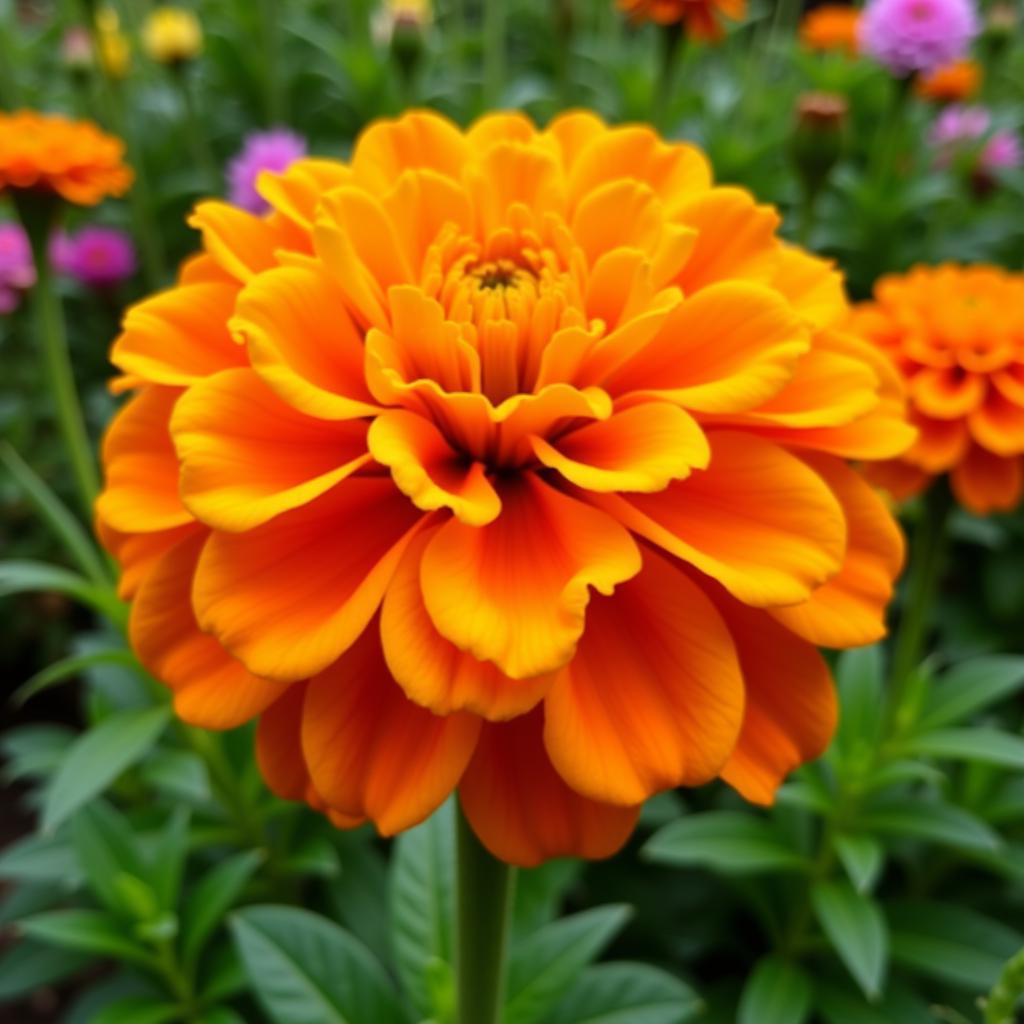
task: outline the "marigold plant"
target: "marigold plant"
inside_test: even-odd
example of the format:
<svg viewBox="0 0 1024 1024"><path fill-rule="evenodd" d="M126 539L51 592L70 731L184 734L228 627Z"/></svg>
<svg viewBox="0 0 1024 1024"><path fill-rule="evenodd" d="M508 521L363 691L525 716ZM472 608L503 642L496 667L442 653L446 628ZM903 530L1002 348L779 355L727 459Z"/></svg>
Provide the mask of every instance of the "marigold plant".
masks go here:
<svg viewBox="0 0 1024 1024"><path fill-rule="evenodd" d="M95 205L108 196L119 196L125 193L133 180L132 172L124 163L124 145L119 139L103 132L92 122L71 120L62 116L23 111L11 114L0 113L0 193L9 190L55 194L72 203L85 206Z"/></svg>
<svg viewBox="0 0 1024 1024"><path fill-rule="evenodd" d="M681 25L687 33L695 38L713 41L720 40L724 34L722 19L741 20L746 14L746 0L618 0L618 7L636 21L651 21L663 25Z"/></svg>
<svg viewBox="0 0 1024 1024"><path fill-rule="evenodd" d="M938 476L947 474L957 501L979 515L1017 507L1024 488L1024 277L995 267L946 265L916 268L906 275L884 277L877 285L873 302L861 304L854 313L853 327L889 355L906 380L912 419L920 431L916 444L900 458L871 468L872 476L901 500L921 491Z"/></svg>
<svg viewBox="0 0 1024 1024"><path fill-rule="evenodd" d="M105 437L106 488L98 504L100 537L123 566L122 595L133 600L130 635L142 662L174 691L177 713L194 724L223 729L259 715L258 758L272 789L325 810L342 827L371 819L384 835L412 827L457 789L470 824L494 854L524 866L558 855L607 856L629 836L641 802L659 790L722 777L750 800L769 803L783 776L827 746L837 715L829 670L814 646L846 647L876 641L902 554L901 536L884 504L845 460L893 459L911 443L899 378L879 351L842 328L849 315L839 276L828 264L778 240L779 215L739 188L715 187L704 155L641 126L609 128L587 112L562 116L543 132L517 114L486 116L467 132L424 111L370 127L347 164L308 159L260 183L271 212L261 218L216 201L200 203L192 219L204 242L175 287L132 308L113 350L118 389L134 392Z"/></svg>
<svg viewBox="0 0 1024 1024"><path fill-rule="evenodd" d="M808 12L801 21L799 33L800 42L807 49L818 51L839 51L851 56L857 55L859 47L860 10L851 6L827 4Z"/></svg>

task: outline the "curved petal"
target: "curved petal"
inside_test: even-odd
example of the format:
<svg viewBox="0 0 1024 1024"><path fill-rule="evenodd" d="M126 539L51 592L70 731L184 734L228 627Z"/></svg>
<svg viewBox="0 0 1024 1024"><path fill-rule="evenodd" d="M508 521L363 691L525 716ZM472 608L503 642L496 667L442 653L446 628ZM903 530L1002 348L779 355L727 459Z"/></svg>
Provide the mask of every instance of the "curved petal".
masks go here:
<svg viewBox="0 0 1024 1024"><path fill-rule="evenodd" d="M475 834L493 855L506 862L523 867L534 867L548 859L569 856L598 859L612 856L624 845L635 827L639 809L601 804L582 796L569 788L550 764L542 740L542 713L538 710L505 723L484 725L474 755L459 787L460 803Z"/></svg>
<svg viewBox="0 0 1024 1024"><path fill-rule="evenodd" d="M427 612L421 591L420 568L424 550L436 531L429 531L415 538L407 550L384 598L381 613L381 634L384 653L389 669L410 699L440 715L466 709L491 720L503 720L526 712L538 703L550 686L554 673L523 680L510 679L490 662L481 661L460 650L438 633Z"/></svg>
<svg viewBox="0 0 1024 1024"><path fill-rule="evenodd" d="M163 554L140 587L130 613L129 630L132 646L145 668L173 691L175 712L185 721L204 728L225 729L238 726L261 712L281 695L283 686L252 675L212 637L200 631L192 610L191 591L196 566L206 539L206 533L193 533Z"/></svg>
<svg viewBox="0 0 1024 1024"><path fill-rule="evenodd" d="M904 540L898 525L886 505L862 477L837 459L821 456L804 456L805 460L825 482L841 504L847 525L847 546L844 561L838 574L814 592L807 602L789 608L773 609L771 613L778 621L807 641L820 646L842 648L876 642L886 635L885 613L904 562Z"/></svg>
<svg viewBox="0 0 1024 1024"><path fill-rule="evenodd" d="M367 424L359 419L333 422L308 418L280 399L253 370L242 368L219 373L190 388L176 404L170 429L181 465L181 493L184 503L196 517L213 528L238 532L250 529L281 513L308 503L372 461L366 445Z"/></svg>
<svg viewBox="0 0 1024 1024"><path fill-rule="evenodd" d="M452 449L443 435L430 420L404 410L390 410L377 417L370 428L368 441L374 460L391 468L394 483L417 507L426 511L449 507L459 520L471 526L483 526L497 518L501 511L501 502L481 463L467 461L464 456Z"/></svg>
<svg viewBox="0 0 1024 1024"><path fill-rule="evenodd" d="M299 683L287 687L281 696L261 714L257 728L255 745L256 759L263 778L272 793L284 800L305 801L311 786L311 781L301 746L301 726L307 687L307 683Z"/></svg>
<svg viewBox="0 0 1024 1024"><path fill-rule="evenodd" d="M570 482L584 489L599 492L619 491L654 492L663 489L670 481L688 477L693 469L706 469L710 456L710 449L703 431L691 416L678 407L664 403L645 403L614 413L609 419L588 424L551 442L535 436L530 439L534 453L542 464L557 471Z"/></svg>
<svg viewBox="0 0 1024 1024"><path fill-rule="evenodd" d="M311 158L305 158L292 163L283 174L264 170L258 177L255 189L275 210L305 232L312 232L316 208L323 194L350 181L352 177L352 169L334 160Z"/></svg>
<svg viewBox="0 0 1024 1024"><path fill-rule="evenodd" d="M640 570L640 554L628 532L610 517L560 493L530 474L498 485L503 511L497 520L484 527L470 527L454 519L444 524L426 548L421 567L422 594L432 621L443 636L478 659L493 661L505 674L520 680L557 669L571 658L583 629L590 587L606 594Z"/></svg>
<svg viewBox="0 0 1024 1024"><path fill-rule="evenodd" d="M297 680L313 675L338 658L366 627L375 612L405 547L424 518L386 478L349 478L307 506L283 513L273 520L243 534L214 532L205 548L196 573L193 600L201 627L214 635L254 673L274 679Z"/></svg>
<svg viewBox="0 0 1024 1024"><path fill-rule="evenodd" d="M840 504L821 478L799 459L773 444L751 435L721 431L708 432L712 454L709 468L654 495L618 496L594 495L588 500L611 513L627 527L714 578L742 602L757 606L783 606L807 600L811 593L839 571L846 550L846 524Z"/></svg>
<svg viewBox="0 0 1024 1024"><path fill-rule="evenodd" d="M954 493L958 501L977 515L987 515L997 511L1010 511L1018 505L1024 492L1024 458L1017 456L1004 457L993 454L974 444L965 457L952 469L950 481Z"/></svg>
<svg viewBox="0 0 1024 1024"><path fill-rule="evenodd" d="M774 274L770 281L771 286L783 294L798 312L817 328L835 327L847 319L850 309L844 288L842 275L835 267L834 263L794 246L784 245L779 251Z"/></svg>
<svg viewBox="0 0 1024 1024"><path fill-rule="evenodd" d="M604 386L614 395L671 401L691 410L710 413L735 413L751 410L779 392L795 373L798 359L809 349L808 331L800 319L776 293L758 284L730 282L710 286L674 307L652 340L604 381Z"/></svg>
<svg viewBox="0 0 1024 1024"><path fill-rule="evenodd" d="M865 480L886 494L891 501L902 502L916 495L926 488L935 479L932 475L902 460L890 460L882 462L866 464L862 470Z"/></svg>
<svg viewBox="0 0 1024 1024"><path fill-rule="evenodd" d="M928 417L941 420L961 419L979 407L985 398L987 387L985 379L978 375L964 372L960 367L941 368L923 367L908 382L908 393L917 408Z"/></svg>
<svg viewBox="0 0 1024 1024"><path fill-rule="evenodd" d="M194 519L179 497L178 480L179 467L168 429L169 419L181 390L154 386L144 389L131 399L118 411L107 430L102 445L103 461L106 471L105 488L96 501L96 512L108 526L126 533L151 533L185 525Z"/></svg>
<svg viewBox="0 0 1024 1024"><path fill-rule="evenodd" d="M633 806L660 791L682 785L700 785L717 776L736 742L743 716L744 698L743 678L729 631L711 602L681 568L647 548L642 573L620 586L610 598L596 598L588 611L587 627L573 660L559 674L545 701L544 743L555 769L574 790L601 802Z"/></svg>
<svg viewBox="0 0 1024 1024"><path fill-rule="evenodd" d="M94 524L97 536L105 550L115 559L120 569L117 593L120 599L130 601L150 571L163 554L192 533L202 530L201 524L194 522L165 530L148 533L125 533L110 526L98 515Z"/></svg>
<svg viewBox="0 0 1024 1024"><path fill-rule="evenodd" d="M246 282L256 274L277 265L276 250L282 247L285 240L281 233L275 230L268 220L218 200L208 200L199 203L188 220L189 225L202 233L204 248L223 270L240 282Z"/></svg>
<svg viewBox="0 0 1024 1024"><path fill-rule="evenodd" d="M1008 399L1000 391L992 390L981 405L967 416L968 427L971 435L978 444L992 453L1004 457L1024 453L1024 408Z"/></svg>
<svg viewBox="0 0 1024 1024"><path fill-rule="evenodd" d="M906 454L906 459L929 473L938 473L945 472L962 459L970 446L970 438L966 424L961 420L935 420L913 412L910 418L919 431L916 442Z"/></svg>
<svg viewBox="0 0 1024 1024"><path fill-rule="evenodd" d="M437 716L409 700L393 680L384 661L378 629L371 627L332 665L310 681L303 710L302 746L315 789L330 806L349 816L364 816L372 820L383 835L390 835L418 824L443 803L460 779L473 753L480 727L480 718L465 713Z"/></svg>
<svg viewBox="0 0 1024 1024"><path fill-rule="evenodd" d="M562 155L562 161L565 168L571 169L588 144L601 135L606 129L605 123L601 118L589 111L583 110L574 110L556 116L549 124L545 133L556 141Z"/></svg>

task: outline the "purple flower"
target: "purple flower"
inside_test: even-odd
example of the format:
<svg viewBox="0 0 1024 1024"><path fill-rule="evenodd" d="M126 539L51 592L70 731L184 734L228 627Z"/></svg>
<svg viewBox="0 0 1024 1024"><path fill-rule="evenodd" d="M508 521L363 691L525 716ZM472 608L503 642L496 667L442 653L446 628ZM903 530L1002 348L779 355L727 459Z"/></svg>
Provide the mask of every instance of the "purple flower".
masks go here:
<svg viewBox="0 0 1024 1024"><path fill-rule="evenodd" d="M862 51L889 69L892 74L901 77L917 72L929 72L964 57L972 39L979 31L978 17L972 0L871 0L864 9L860 24L860 43Z"/></svg>
<svg viewBox="0 0 1024 1024"><path fill-rule="evenodd" d="M87 226L74 235L59 233L52 240L49 252L51 263L58 272L74 279L85 286L100 290L114 287L134 275L137 265L135 247L129 236L119 229L101 226Z"/></svg>
<svg viewBox="0 0 1024 1024"><path fill-rule="evenodd" d="M36 275L30 246L26 235L20 225L12 223L0 224L0 314L7 314L16 309L20 301L20 293L34 285Z"/></svg>
<svg viewBox="0 0 1024 1024"><path fill-rule="evenodd" d="M953 105L944 109L935 121L929 134L929 142L936 151L936 165L946 167L963 154L976 154L975 171L985 174L1020 166L1024 160L1024 149L1018 134L1009 130L991 131L992 119L988 110L979 106Z"/></svg>
<svg viewBox="0 0 1024 1024"><path fill-rule="evenodd" d="M991 171L1017 168L1024 164L1024 147L1018 134L1008 130L994 132L982 151L980 162L983 168Z"/></svg>
<svg viewBox="0 0 1024 1024"><path fill-rule="evenodd" d="M262 171L283 172L294 162L306 154L307 149L305 139L287 128L276 128L268 131L250 134L246 139L242 149L230 162L227 169L230 203L254 213L264 213L269 206L256 190L258 177Z"/></svg>

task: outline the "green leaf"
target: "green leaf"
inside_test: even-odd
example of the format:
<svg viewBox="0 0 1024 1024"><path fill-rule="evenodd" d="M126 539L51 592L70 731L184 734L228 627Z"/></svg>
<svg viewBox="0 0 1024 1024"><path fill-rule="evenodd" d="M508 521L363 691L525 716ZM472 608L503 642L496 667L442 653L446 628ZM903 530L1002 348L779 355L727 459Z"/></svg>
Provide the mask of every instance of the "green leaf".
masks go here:
<svg viewBox="0 0 1024 1024"><path fill-rule="evenodd" d="M197 1024L248 1024L238 1013L228 1007L216 1007L206 1012L198 1018Z"/></svg>
<svg viewBox="0 0 1024 1024"><path fill-rule="evenodd" d="M738 1011L737 1024L804 1024L811 1009L812 985L806 974L796 965L775 957L767 957L760 960L744 987Z"/></svg>
<svg viewBox="0 0 1024 1024"><path fill-rule="evenodd" d="M583 867L583 861L570 858L562 858L549 861L536 868L519 870L516 877L512 927L513 936L528 936L555 918L567 891L579 876Z"/></svg>
<svg viewBox="0 0 1024 1024"><path fill-rule="evenodd" d="M991 764L1014 769L1024 769L1024 739L996 729L976 727L966 728L952 728L922 733L908 737L901 743L902 750L912 755Z"/></svg>
<svg viewBox="0 0 1024 1024"><path fill-rule="evenodd" d="M837 660L835 676L840 702L840 722L837 742L846 757L859 757L862 748L870 748L877 738L881 727L883 706L882 693L883 668L881 644L843 652Z"/></svg>
<svg viewBox="0 0 1024 1024"><path fill-rule="evenodd" d="M891 799L865 810L858 820L859 827L884 835L931 841L938 844L967 850L990 851L998 849L1001 843L1000 836L979 819L960 808L944 803L911 798L896 800Z"/></svg>
<svg viewBox="0 0 1024 1024"><path fill-rule="evenodd" d="M255 994L277 1024L404 1024L403 1014L382 968L369 951L338 926L304 909L258 905L236 912L231 919L232 932Z"/></svg>
<svg viewBox="0 0 1024 1024"><path fill-rule="evenodd" d="M931 688L928 701L918 723L922 729L933 729L961 722L973 714L1018 692L1024 687L1024 656L995 655L972 659L955 666L945 673L942 679Z"/></svg>
<svg viewBox="0 0 1024 1024"><path fill-rule="evenodd" d="M0 953L0 1003L14 1000L59 981L83 968L91 962L91 958L81 953L73 952L29 940L21 940Z"/></svg>
<svg viewBox="0 0 1024 1024"><path fill-rule="evenodd" d="M106 912L85 909L51 911L22 920L18 925L25 934L47 944L70 950L90 953L99 956L108 956L142 966L152 966L152 959L148 951L132 942L127 936L127 929L119 919Z"/></svg>
<svg viewBox="0 0 1024 1024"><path fill-rule="evenodd" d="M165 911L173 911L177 906L188 849L190 816L187 809L179 807L172 811L163 827L158 834L155 846L149 854L150 869L148 873L159 902L159 906Z"/></svg>
<svg viewBox="0 0 1024 1024"><path fill-rule="evenodd" d="M450 966L454 963L452 924L454 919L455 849L454 806L450 800L440 808L425 823L397 838L390 874L390 912L391 934L396 966L404 990L418 1013L427 1018L434 1013L428 974L429 964L439 961Z"/></svg>
<svg viewBox="0 0 1024 1024"><path fill-rule="evenodd" d="M110 716L78 738L67 751L45 794L42 815L42 827L44 831L52 830L81 806L99 794L124 771L143 757L156 741L168 722L171 712L167 705L137 711L123 711Z"/></svg>
<svg viewBox="0 0 1024 1024"><path fill-rule="evenodd" d="M76 655L68 657L49 665L31 677L14 692L11 699L14 704L20 706L36 695L60 683L78 676L84 669L104 664L119 664L136 667L137 663L131 652L118 648L112 648L86 654Z"/></svg>
<svg viewBox="0 0 1024 1024"><path fill-rule="evenodd" d="M975 994L988 991L998 978L1006 961L1024 945L1024 936L999 922L962 907L937 903L902 903L889 907L893 960L905 968Z"/></svg>
<svg viewBox="0 0 1024 1024"><path fill-rule="evenodd" d="M165 998L144 996L130 996L119 1000L100 1011L91 1024L166 1024L180 1019L180 1010L176 1004L168 1003Z"/></svg>
<svg viewBox="0 0 1024 1024"><path fill-rule="evenodd" d="M849 990L824 982L816 984L815 1002L823 1021L829 1024L936 1024L936 1019L931 1013L928 1004L909 991L897 989L887 994L881 1002L873 1006L866 1003L862 995L854 990Z"/></svg>
<svg viewBox="0 0 1024 1024"><path fill-rule="evenodd" d="M30 725L9 731L0 737L0 750L6 762L3 774L9 780L46 777L53 773L76 736L71 730L61 726L45 725Z"/></svg>
<svg viewBox="0 0 1024 1024"><path fill-rule="evenodd" d="M549 1017L544 1018L546 1024L685 1024L698 1018L702 1009L702 1002L692 988L671 974L645 964L633 963L606 963L586 968Z"/></svg>
<svg viewBox="0 0 1024 1024"><path fill-rule="evenodd" d="M855 888L861 893L867 893L874 887L884 863L884 850L881 844L871 836L846 834L838 834L834 842L835 848L841 862Z"/></svg>
<svg viewBox="0 0 1024 1024"><path fill-rule="evenodd" d="M265 858L261 850L249 850L237 854L219 863L200 879L189 891L182 915L182 953L186 963L196 963L206 941L213 933L227 912L235 905L255 871Z"/></svg>
<svg viewBox="0 0 1024 1024"><path fill-rule="evenodd" d="M643 847L643 855L651 860L676 866L702 866L717 872L738 874L806 870L807 863L768 822L744 812L712 811L685 818L662 829L653 835Z"/></svg>
<svg viewBox="0 0 1024 1024"><path fill-rule="evenodd" d="M141 776L146 783L161 791L173 799L187 802L193 806L211 801L211 792L208 774L204 763L200 757L192 751L167 749L159 749L153 751L140 768Z"/></svg>
<svg viewBox="0 0 1024 1024"><path fill-rule="evenodd" d="M92 891L98 900L114 912L133 912L118 881L122 876L132 875L139 879L144 873L141 858L133 829L121 814L103 800L95 800L78 811L71 822L71 834L75 852Z"/></svg>
<svg viewBox="0 0 1024 1024"><path fill-rule="evenodd" d="M888 961L888 929L882 913L874 902L844 883L819 883L812 888L812 903L817 920L843 962L869 999L876 999L881 992Z"/></svg>
<svg viewBox="0 0 1024 1024"><path fill-rule="evenodd" d="M503 1024L534 1024L544 1018L576 981L585 967L601 953L627 922L632 910L627 905L610 905L592 909L556 920L523 939L514 946L510 955L506 999Z"/></svg>
<svg viewBox="0 0 1024 1024"><path fill-rule="evenodd" d="M371 950L377 958L390 967L394 959L390 915L381 912L381 908L390 906L388 863L371 841L367 829L353 832L336 832L334 838L339 848L343 871L327 885L333 917Z"/></svg>
<svg viewBox="0 0 1024 1024"><path fill-rule="evenodd" d="M82 884L83 876L74 851L64 837L31 835L12 844L0 853L0 880L19 882L47 882L70 893Z"/></svg>
<svg viewBox="0 0 1024 1024"><path fill-rule="evenodd" d="M27 560L9 560L0 563L0 597L25 593L46 592L60 593L105 615L109 615L117 599L113 592L98 586L75 572L52 564Z"/></svg>

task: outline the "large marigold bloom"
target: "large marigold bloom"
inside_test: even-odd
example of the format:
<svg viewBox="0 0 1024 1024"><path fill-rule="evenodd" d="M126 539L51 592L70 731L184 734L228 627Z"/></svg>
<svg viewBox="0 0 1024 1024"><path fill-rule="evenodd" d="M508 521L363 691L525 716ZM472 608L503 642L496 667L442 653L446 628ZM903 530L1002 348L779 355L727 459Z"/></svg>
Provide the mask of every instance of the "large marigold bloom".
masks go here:
<svg viewBox="0 0 1024 1024"><path fill-rule="evenodd" d="M859 51L859 27L861 15L859 9L845 5L827 4L808 12L801 21L799 32L800 42L805 48L816 51L838 51L854 57Z"/></svg>
<svg viewBox="0 0 1024 1024"><path fill-rule="evenodd" d="M857 306L851 326L889 355L907 382L911 419L919 427L919 438L912 448L898 459L871 467L868 473L898 499L909 498L946 473L957 501L978 515L1015 508L1024 494L1024 275L993 267L944 265L939 267L918 267L906 275L883 277L876 287L874 301Z"/></svg>
<svg viewBox="0 0 1024 1024"><path fill-rule="evenodd" d="M358 140L350 165L309 159L260 182L271 212L263 219L216 201L200 204L191 222L203 233L203 252L186 265L177 286L132 308L113 350L119 388L135 391L105 437L106 488L98 504L100 536L121 562L133 643L145 665L174 690L177 713L197 725L228 728L259 714L258 757L272 789L325 809L340 826L370 819L387 835L420 822L457 787L471 824L494 854L523 865L560 855L607 856L629 836L640 804L656 791L723 777L751 800L769 802L783 775L827 746L836 714L828 669L813 645L845 646L876 641L902 553L900 534L882 502L844 460L895 457L910 443L898 378L881 354L840 327L848 315L839 277L828 265L777 239L778 215L738 188L714 187L704 155L639 126L610 129L586 112L560 117L543 133L518 114L485 117L465 133L431 112L374 125Z"/></svg>
<svg viewBox="0 0 1024 1024"><path fill-rule="evenodd" d="M636 21L651 21L663 25L681 25L687 33L695 38L716 42L724 37L724 30L721 19L741 20L746 14L746 0L617 0L619 8Z"/></svg>
<svg viewBox="0 0 1024 1024"><path fill-rule="evenodd" d="M26 190L55 194L74 204L92 206L108 196L120 196L129 188L133 179L132 171L123 163L124 144L118 139L103 132L92 122L70 120L62 116L23 111L12 114L0 113L0 193L7 189Z"/></svg>

